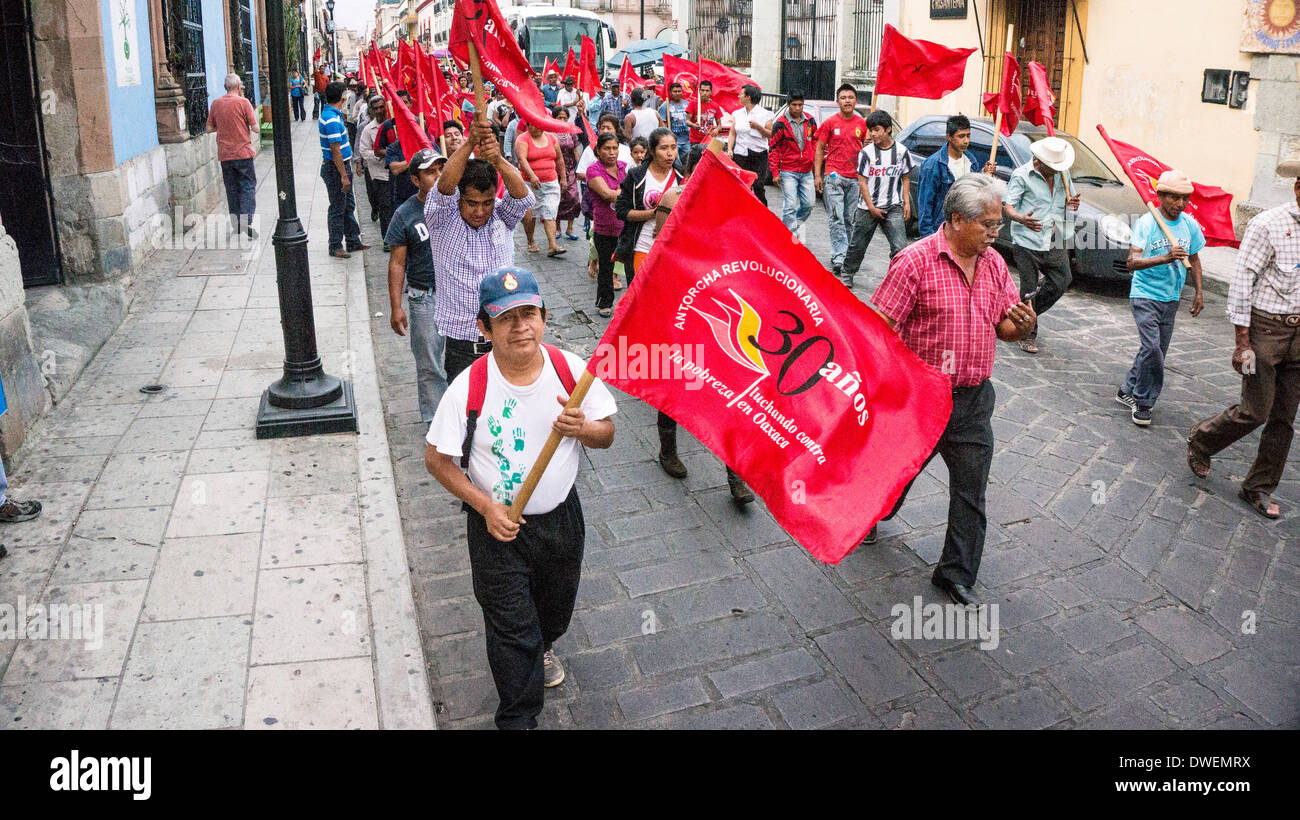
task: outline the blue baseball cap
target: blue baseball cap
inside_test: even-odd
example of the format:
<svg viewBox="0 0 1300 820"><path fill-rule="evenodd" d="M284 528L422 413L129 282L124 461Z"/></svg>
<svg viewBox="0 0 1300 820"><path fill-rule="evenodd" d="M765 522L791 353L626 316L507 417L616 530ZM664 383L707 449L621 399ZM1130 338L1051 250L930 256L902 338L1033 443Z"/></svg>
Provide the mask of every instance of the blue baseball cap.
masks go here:
<svg viewBox="0 0 1300 820"><path fill-rule="evenodd" d="M532 272L519 267L503 267L494 273L483 278L479 287L479 305L492 319L505 312L518 307L528 305L543 307L544 303L540 295L536 278Z"/></svg>

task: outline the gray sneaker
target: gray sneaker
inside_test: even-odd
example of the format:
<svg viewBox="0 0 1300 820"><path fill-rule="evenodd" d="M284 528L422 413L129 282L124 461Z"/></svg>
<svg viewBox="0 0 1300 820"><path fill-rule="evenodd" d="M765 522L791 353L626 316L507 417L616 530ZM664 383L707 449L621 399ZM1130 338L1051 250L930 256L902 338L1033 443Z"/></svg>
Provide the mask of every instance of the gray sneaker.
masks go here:
<svg viewBox="0 0 1300 820"><path fill-rule="evenodd" d="M1116 391L1115 401L1133 411L1137 407L1135 398L1130 394L1123 393L1122 388Z"/></svg>
<svg viewBox="0 0 1300 820"><path fill-rule="evenodd" d="M559 659L555 655L553 650L546 650L543 657L544 673L544 687L551 688L561 685L565 679L565 671Z"/></svg>
<svg viewBox="0 0 1300 820"><path fill-rule="evenodd" d="M1134 407L1131 414L1131 418L1134 424L1143 427L1149 426L1152 421L1152 413L1151 408Z"/></svg>

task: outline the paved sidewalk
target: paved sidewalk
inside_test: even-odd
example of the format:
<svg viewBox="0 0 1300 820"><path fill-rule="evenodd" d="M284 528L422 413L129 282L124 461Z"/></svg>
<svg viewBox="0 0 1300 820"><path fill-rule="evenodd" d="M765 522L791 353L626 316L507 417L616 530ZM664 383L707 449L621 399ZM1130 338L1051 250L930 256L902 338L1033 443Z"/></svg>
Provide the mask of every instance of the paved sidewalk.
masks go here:
<svg viewBox="0 0 1300 820"><path fill-rule="evenodd" d="M318 344L327 372L354 380L362 433L257 441L253 424L262 391L280 376L283 352L271 235L278 210L271 149L262 151L257 161L260 240L250 249L164 249L153 255L135 286L129 316L43 426L13 484L13 495L45 503L39 520L0 528L11 555L0 561L0 605L102 607L102 642L67 639L0 640L0 728L430 728L434 724L422 665L375 374L360 256L339 261L326 256L326 208L314 121L293 125L299 215L307 229ZM167 388L148 396L138 388L158 382Z"/></svg>
<svg viewBox="0 0 1300 820"><path fill-rule="evenodd" d="M881 543L859 548L835 568L816 562L778 527L760 503L738 511L729 500L722 464L683 431L678 435L690 476L677 482L656 466L655 410L620 394L614 447L586 453L578 481L588 526L583 580L573 626L557 646L571 677L547 696L543 727L813 728L818 727L1177 728L1300 726L1300 467L1294 454L1277 495L1288 511L1281 522L1265 523L1236 499L1236 486L1254 453L1257 433L1219 456L1209 481L1196 481L1186 469L1182 439L1195 421L1235 402L1240 381L1227 365L1232 339L1221 296L1209 294L1201 318L1179 314L1165 390L1151 428L1137 429L1112 397L1137 347L1127 300L1109 291L1075 288L1042 320L1042 353L1034 358L1002 343L995 368L997 445L990 488L988 542L977 590L1000 608L1001 644L987 652L968 642L892 639L893 605L947 602L927 581L942 544L947 509L946 472L938 459L918 480L898 520L881 524ZM442 727L489 728L496 697L486 663L481 616L470 586L462 512L424 470L411 352L389 328L383 253L372 249L365 260L379 372L423 643ZM603 330L578 242L559 261L528 253L517 235L516 262L538 271L550 312L547 331L557 343L586 356ZM885 242L872 243L855 292L868 299L886 268ZM811 247L823 261L830 255L820 206L808 227ZM779 213L779 192L769 188L769 201Z"/></svg>

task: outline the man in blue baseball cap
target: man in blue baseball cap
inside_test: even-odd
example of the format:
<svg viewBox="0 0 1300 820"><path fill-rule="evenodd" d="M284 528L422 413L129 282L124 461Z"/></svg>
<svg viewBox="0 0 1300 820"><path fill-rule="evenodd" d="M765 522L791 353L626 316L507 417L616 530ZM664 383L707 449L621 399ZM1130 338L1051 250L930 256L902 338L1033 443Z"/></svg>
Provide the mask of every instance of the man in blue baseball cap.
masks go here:
<svg viewBox="0 0 1300 820"><path fill-rule="evenodd" d="M595 380L579 408L563 409L586 362L543 341L546 311L534 274L521 268L505 266L480 282L477 326L492 348L454 378L439 405L427 436L426 465L432 476L464 503L474 593L484 615L487 656L500 700L495 719L498 728L535 728L544 702L544 688L561 685L566 674L551 647L567 630L577 596L586 528L575 483L579 462L579 445L607 449L613 442L616 405L607 387ZM509 519L509 510L552 430L563 437L516 524Z"/></svg>

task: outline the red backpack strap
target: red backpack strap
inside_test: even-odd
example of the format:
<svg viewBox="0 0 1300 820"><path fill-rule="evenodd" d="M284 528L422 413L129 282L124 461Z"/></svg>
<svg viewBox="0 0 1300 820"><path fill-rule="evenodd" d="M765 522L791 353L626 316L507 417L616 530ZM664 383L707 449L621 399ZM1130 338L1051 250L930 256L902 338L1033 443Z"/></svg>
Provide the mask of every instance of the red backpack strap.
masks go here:
<svg viewBox="0 0 1300 820"><path fill-rule="evenodd" d="M542 343L557 373L566 392L571 396L575 388L576 383L566 358L560 349L548 343Z"/></svg>
<svg viewBox="0 0 1300 820"><path fill-rule="evenodd" d="M470 366L469 386L466 409L467 422L465 439L462 445L462 454L460 463L461 469L467 469L469 465L470 455L478 418L482 410L485 398L488 376L488 357L484 355L475 360Z"/></svg>

